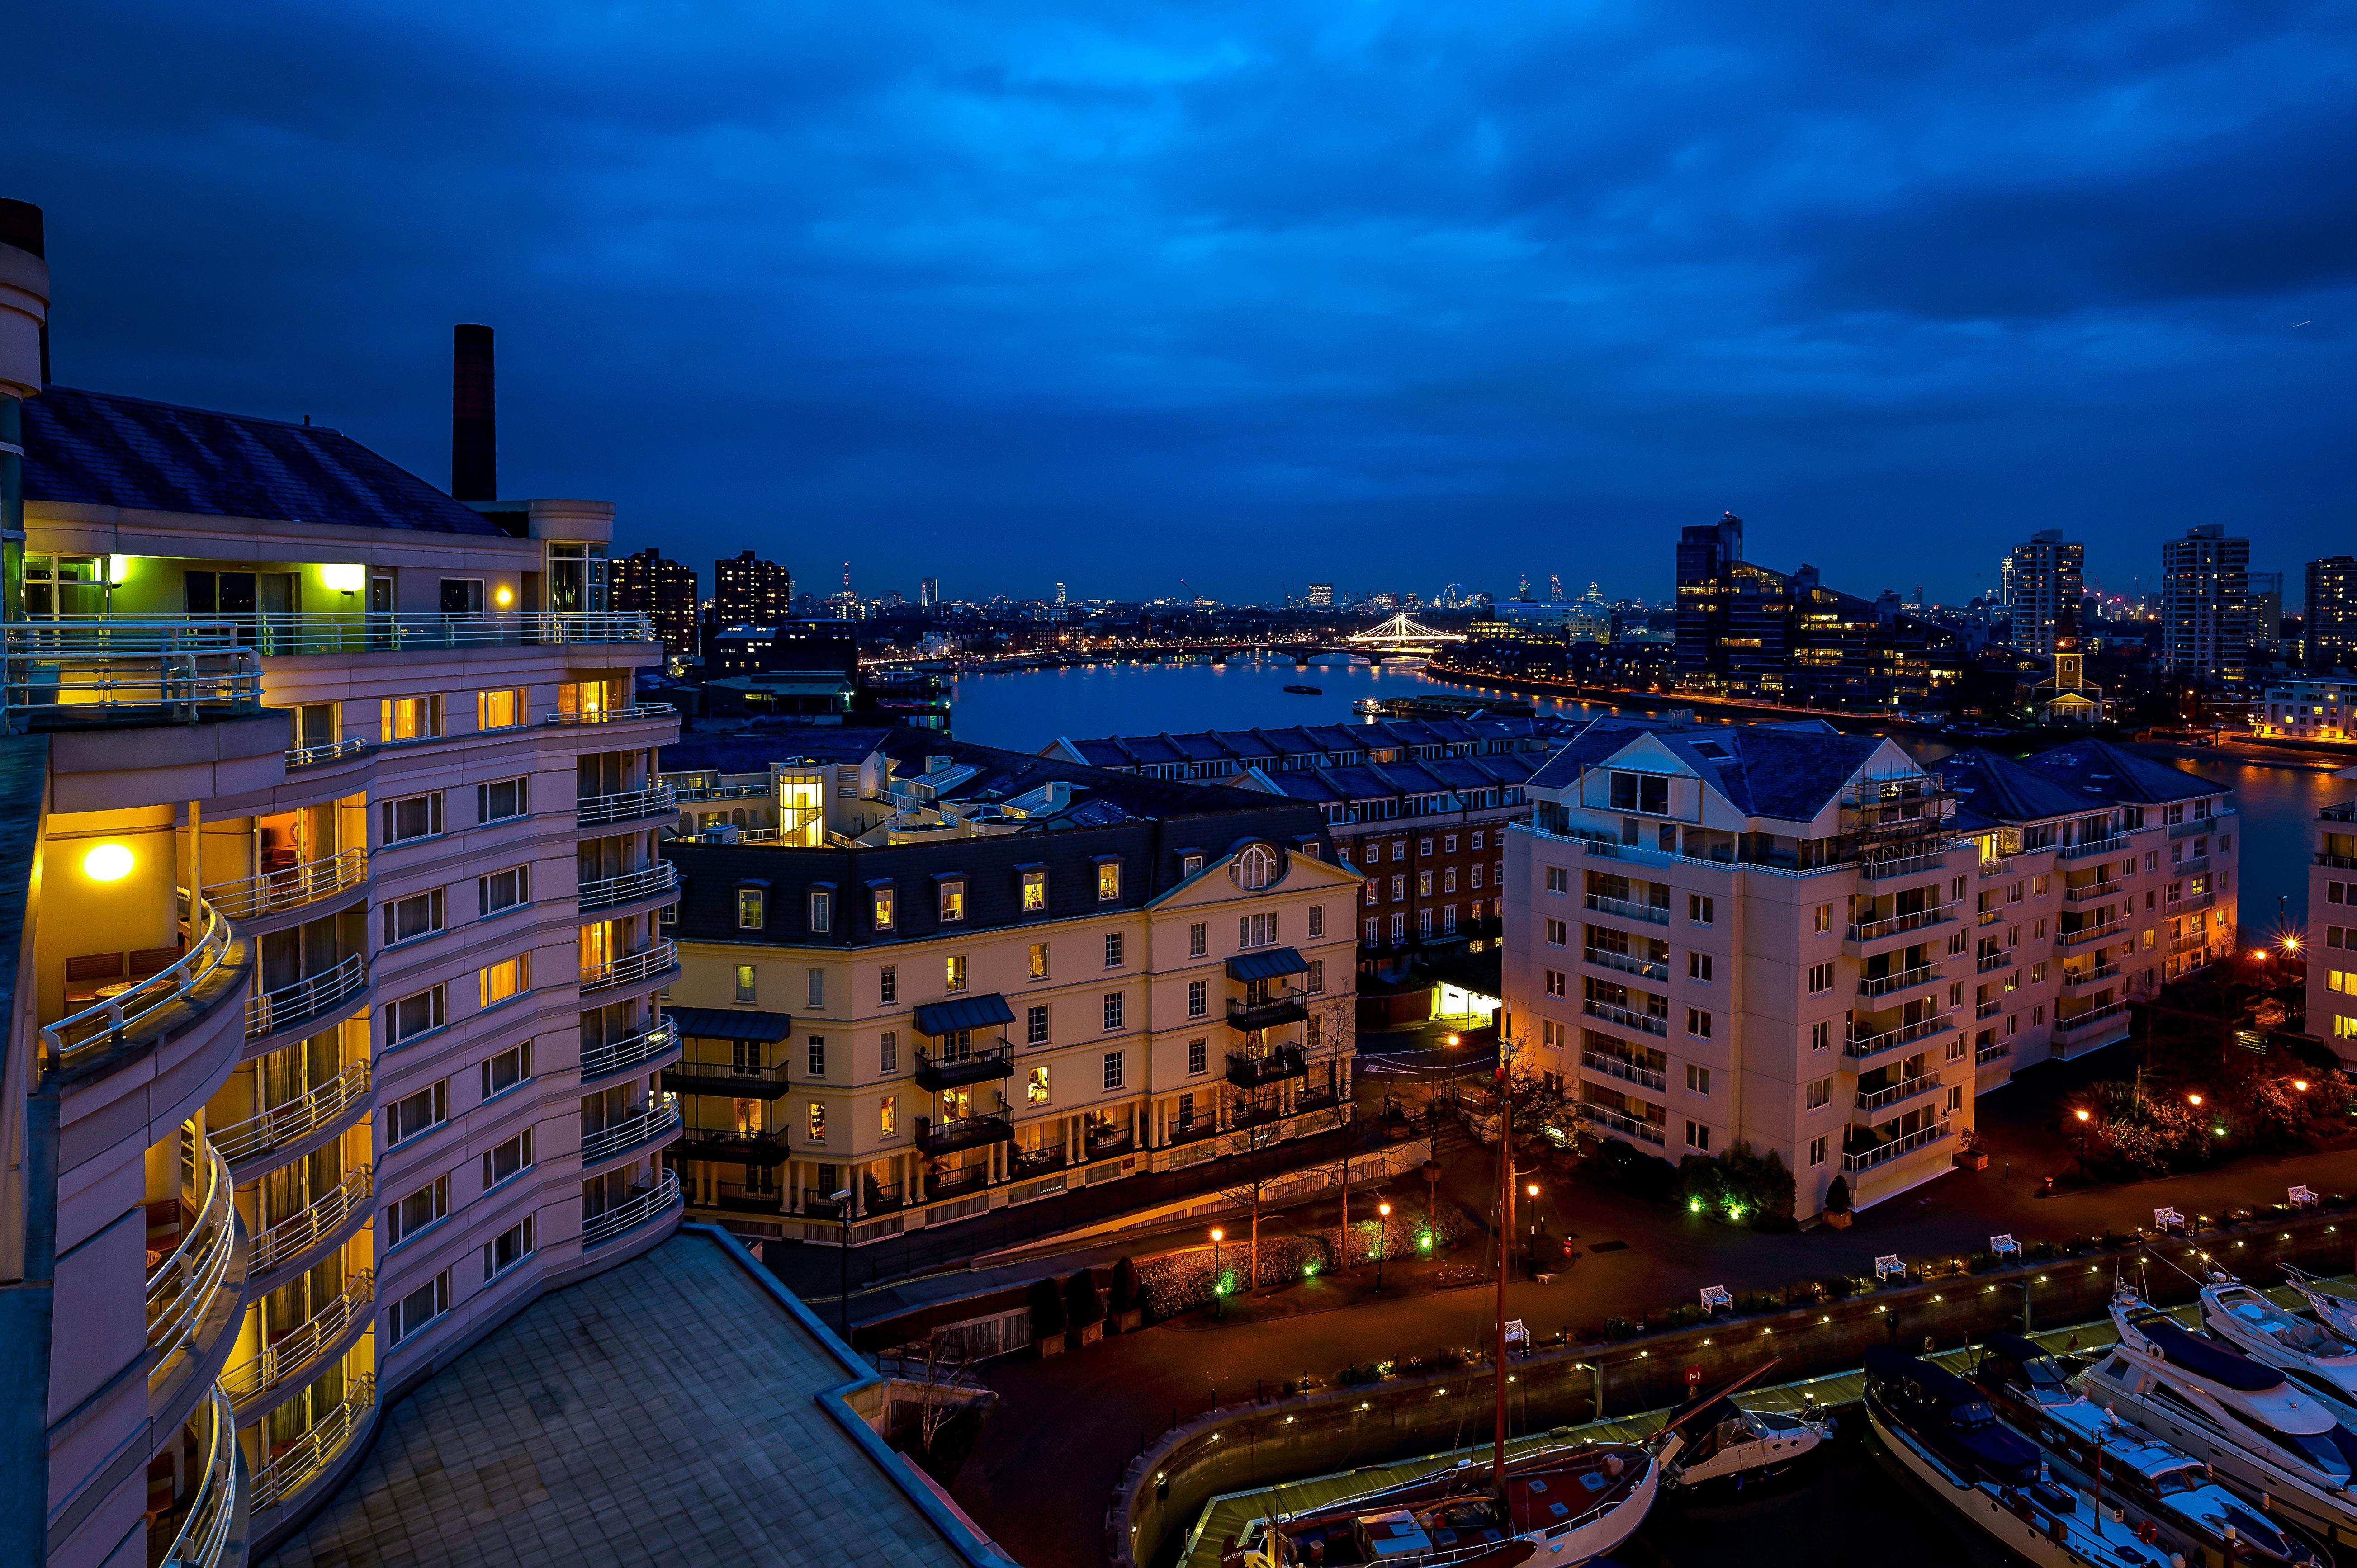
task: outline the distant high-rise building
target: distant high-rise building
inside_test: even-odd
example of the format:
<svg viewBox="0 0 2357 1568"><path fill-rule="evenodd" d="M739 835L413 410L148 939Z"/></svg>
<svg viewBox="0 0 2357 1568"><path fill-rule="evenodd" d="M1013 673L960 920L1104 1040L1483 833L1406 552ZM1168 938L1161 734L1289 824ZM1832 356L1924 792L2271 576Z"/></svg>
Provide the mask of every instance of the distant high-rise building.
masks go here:
<svg viewBox="0 0 2357 1568"><path fill-rule="evenodd" d="M2174 675L2209 682L2239 685L2246 676L2250 625L2248 593L2249 541L2226 537L2222 524L2193 527L2183 539L2164 541L2161 604L2163 667Z"/></svg>
<svg viewBox="0 0 2357 1568"><path fill-rule="evenodd" d="M2250 641L2253 647L2272 649L2279 640L2281 632L2284 573L2250 573L2248 596L2251 608Z"/></svg>
<svg viewBox="0 0 2357 1568"><path fill-rule="evenodd" d="M2035 534L2029 542L2017 546L2000 564L2004 601L2012 619L2014 647L2050 658L2054 653L2057 628L2065 613L2075 616L2083 593L2083 543L2064 540L2060 530L2049 530Z"/></svg>
<svg viewBox="0 0 2357 1568"><path fill-rule="evenodd" d="M782 565L756 556L748 548L735 558L716 562L715 621L719 629L740 625L773 625L791 617L793 605L792 575Z"/></svg>
<svg viewBox="0 0 2357 1568"><path fill-rule="evenodd" d="M919 600L920 606L925 607L935 607L941 603L938 578L928 576L920 579Z"/></svg>
<svg viewBox="0 0 2357 1568"><path fill-rule="evenodd" d="M1054 585L1053 604L1058 607L1064 607L1067 603L1067 592L1066 584L1058 581Z"/></svg>
<svg viewBox="0 0 2357 1568"><path fill-rule="evenodd" d="M1559 602L1563 597L1562 582L1559 575L1549 575L1549 601Z"/></svg>
<svg viewBox="0 0 2357 1568"><path fill-rule="evenodd" d="M1335 602L1334 585L1329 583L1313 582L1308 585L1308 603L1313 607L1331 607Z"/></svg>
<svg viewBox="0 0 2357 1568"><path fill-rule="evenodd" d="M2341 555L2310 562L2307 564L2303 626L2304 662L2310 671L2324 671L2357 662L2352 652L2357 652L2357 557Z"/></svg>
<svg viewBox="0 0 2357 1568"><path fill-rule="evenodd" d="M612 566L612 600L615 610L649 615L669 655L684 656L696 650L699 617L698 579L692 568L665 557L652 546L616 559Z"/></svg>

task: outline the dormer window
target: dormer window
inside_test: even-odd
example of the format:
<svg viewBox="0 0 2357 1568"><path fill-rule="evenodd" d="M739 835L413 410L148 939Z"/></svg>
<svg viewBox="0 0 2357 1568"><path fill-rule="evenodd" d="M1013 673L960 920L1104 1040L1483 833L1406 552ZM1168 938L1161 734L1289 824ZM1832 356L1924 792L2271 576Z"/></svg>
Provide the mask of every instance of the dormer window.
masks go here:
<svg viewBox="0 0 2357 1568"><path fill-rule="evenodd" d="M943 923L963 922L965 913L966 890L963 877L945 877L939 881L939 919Z"/></svg>
<svg viewBox="0 0 2357 1568"><path fill-rule="evenodd" d="M1668 813L1668 779L1665 776L1616 771L1610 777L1612 809L1660 815Z"/></svg>
<svg viewBox="0 0 2357 1568"><path fill-rule="evenodd" d="M1276 878L1276 856L1267 845L1254 843L1242 852L1237 860L1236 879L1239 886L1246 890L1266 889Z"/></svg>
<svg viewBox="0 0 2357 1568"><path fill-rule="evenodd" d="M813 887L809 894L809 930L814 934L831 933L834 893L831 887L822 886Z"/></svg>
<svg viewBox="0 0 2357 1568"><path fill-rule="evenodd" d="M764 928L766 913L766 887L754 886L739 886L737 896L737 925L739 929L759 930Z"/></svg>
<svg viewBox="0 0 2357 1568"><path fill-rule="evenodd" d="M889 885L871 889L873 928L878 931L891 931L895 927L895 891Z"/></svg>
<svg viewBox="0 0 2357 1568"><path fill-rule="evenodd" d="M1022 870L1021 875L1021 909L1026 914L1044 913L1048 907L1048 872L1043 866Z"/></svg>
<svg viewBox="0 0 2357 1568"><path fill-rule="evenodd" d="M1121 863L1119 857L1100 857L1097 863L1097 897L1100 902L1117 901L1121 896Z"/></svg>

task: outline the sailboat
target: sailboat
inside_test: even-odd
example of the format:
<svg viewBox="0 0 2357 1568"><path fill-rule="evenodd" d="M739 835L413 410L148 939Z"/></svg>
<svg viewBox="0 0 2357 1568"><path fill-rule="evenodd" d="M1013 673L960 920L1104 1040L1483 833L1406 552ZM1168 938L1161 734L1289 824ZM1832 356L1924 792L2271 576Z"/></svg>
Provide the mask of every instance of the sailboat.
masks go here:
<svg viewBox="0 0 2357 1568"><path fill-rule="evenodd" d="M1509 1460L1506 1454L1507 1328L1505 1286L1512 1226L1511 1107L1505 1080L1510 1052L1501 1049L1497 1072L1501 1121L1493 1369L1493 1444L1488 1465L1467 1459L1448 1469L1329 1503L1306 1515L1255 1518L1221 1555L1222 1568L1318 1568L1333 1564L1383 1564L1386 1568L1579 1568L1623 1543L1641 1524L1658 1494L1664 1465L1683 1442L1679 1423L1667 1423L1649 1445L1619 1442L1550 1445Z"/></svg>
<svg viewBox="0 0 2357 1568"><path fill-rule="evenodd" d="M2037 1343L2020 1335L1999 1334L1984 1344L1974 1379L2007 1422L2039 1443L2051 1466L2088 1489L2098 1509L2115 1508L2142 1538L2205 1568L2234 1562L2251 1568L2314 1568L2324 1562L2314 1544L2212 1481L2203 1462L2123 1422L2073 1389L2062 1365Z"/></svg>
<svg viewBox="0 0 2357 1568"><path fill-rule="evenodd" d="M2080 1380L2087 1396L2122 1419L2203 1462L2244 1498L2264 1498L2270 1511L2333 1545L2357 1545L2357 1503L2349 1490L2357 1474L2357 1434L2346 1429L2330 1404L2288 1381L2283 1372L2182 1327L2126 1286L2116 1291L2109 1308L2119 1339Z"/></svg>

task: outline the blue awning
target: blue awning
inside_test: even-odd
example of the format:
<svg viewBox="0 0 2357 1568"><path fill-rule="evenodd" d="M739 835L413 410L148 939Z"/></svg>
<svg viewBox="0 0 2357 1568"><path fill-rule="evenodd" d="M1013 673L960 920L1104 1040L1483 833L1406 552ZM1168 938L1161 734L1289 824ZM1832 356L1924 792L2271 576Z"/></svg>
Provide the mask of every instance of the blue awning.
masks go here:
<svg viewBox="0 0 2357 1568"><path fill-rule="evenodd" d="M773 1042L783 1039L791 1032L791 1017L787 1015L759 1011L676 1006L663 1009L683 1036L739 1041Z"/></svg>
<svg viewBox="0 0 2357 1568"><path fill-rule="evenodd" d="M1012 1024L1015 1016L1003 994L991 993L920 1005L916 1010L916 1026L921 1033L937 1036L958 1031Z"/></svg>
<svg viewBox="0 0 2357 1568"><path fill-rule="evenodd" d="M1231 979L1239 982L1263 980L1308 972L1308 964L1294 948L1281 947L1275 949L1239 956L1226 961L1226 971Z"/></svg>

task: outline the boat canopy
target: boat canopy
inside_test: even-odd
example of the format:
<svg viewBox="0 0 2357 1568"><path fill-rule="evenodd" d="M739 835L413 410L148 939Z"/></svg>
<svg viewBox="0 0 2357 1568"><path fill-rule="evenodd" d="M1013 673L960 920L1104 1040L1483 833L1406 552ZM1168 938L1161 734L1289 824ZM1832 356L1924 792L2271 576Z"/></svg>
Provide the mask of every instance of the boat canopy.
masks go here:
<svg viewBox="0 0 2357 1568"><path fill-rule="evenodd" d="M2190 1332L2156 1310L2129 1317L2130 1326L2146 1337L2165 1360L2224 1387L2253 1393L2280 1388L2287 1381L2280 1371L2222 1348Z"/></svg>

